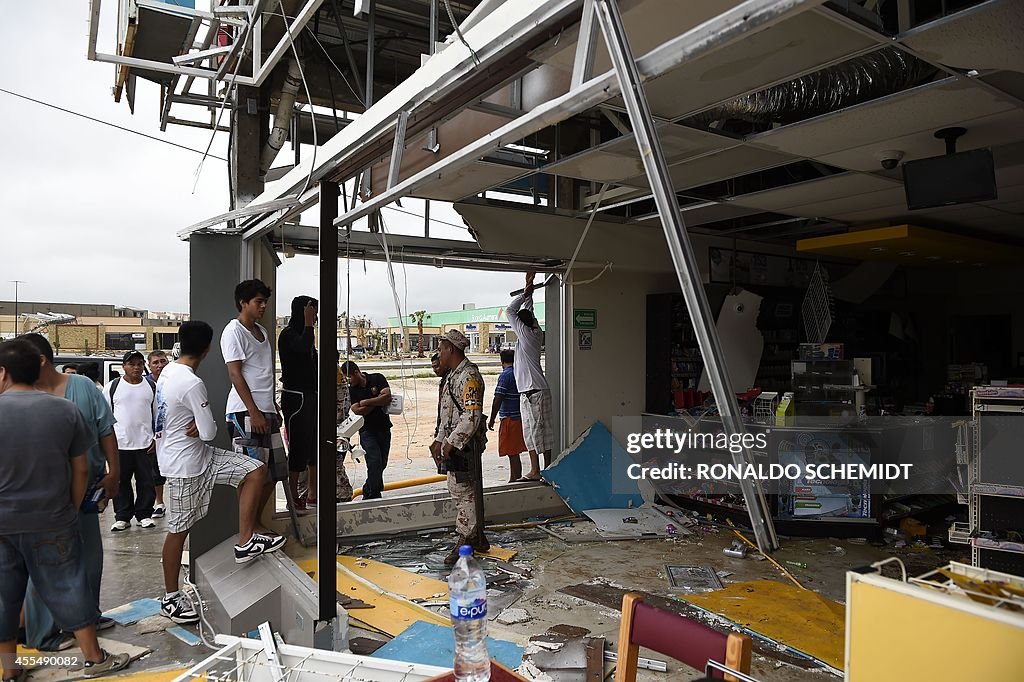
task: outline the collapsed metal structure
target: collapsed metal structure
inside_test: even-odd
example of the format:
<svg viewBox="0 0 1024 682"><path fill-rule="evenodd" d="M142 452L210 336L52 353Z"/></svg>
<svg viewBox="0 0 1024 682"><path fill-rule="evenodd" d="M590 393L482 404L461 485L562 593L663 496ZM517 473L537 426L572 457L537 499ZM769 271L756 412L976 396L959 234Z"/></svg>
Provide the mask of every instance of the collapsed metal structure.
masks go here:
<svg viewBox="0 0 1024 682"><path fill-rule="evenodd" d="M160 124L196 125L231 132L231 210L182 230L180 237L192 240L194 277L199 250L223 243L238 254L236 267L222 278L254 275L286 239L294 249L320 254L320 318L337 318L338 255L390 261L392 245L401 244L409 262L483 269L565 271L569 258L484 248L482 243L430 238L429 200L452 201L493 189L524 196L546 211L584 217L614 211L618 222L657 219L703 355L711 387L728 433L742 433L743 426L685 217L708 209L727 234L765 229L769 239L842 230L844 223L817 211L746 219L778 203L731 204L719 195L680 192L676 160L703 161L747 144L736 132L708 130L726 120L760 124L757 134L771 136L772 126L913 89L961 88L963 75L951 66L925 61L914 49L907 2L899 2L900 52L892 54L891 40L862 25L862 3L846 3L846 13L822 8L826 0L755 0L710 2L686 25L631 35L627 28L630 10L648 10L640 0L547 0L543 2L453 2L449 0L353 0L349 17L339 0L256 0L246 6L225 2L210 12L171 7L156 0L122 0L119 55L96 52L100 0L91 0L89 58L118 64L114 94L125 88L132 100L136 76L160 82L164 99ZM790 47L768 29L805 20L804 30L821 22L841 26L848 41L831 50L820 44L809 68L770 64L760 76L769 86L744 93L708 85L708 94L682 91L671 118L653 114L648 87L684 66L718 56L752 35L765 40L764 54ZM808 183L837 180L880 195L881 207L900 186L892 178L812 163L797 167L810 153L790 157L760 149L729 169L737 181L778 167ZM333 397L337 351L328 345L320 351L320 470L333 469L336 445ZM423 237L389 235L381 212L407 196L428 199ZM759 547L767 553L779 547L763 492L754 482L744 481L743 494ZM171 19L177 31L153 58L138 57L145 13ZM548 344L564 387L572 376L569 325L562 323L557 344ZM320 562L334 562L337 515L319 514ZM285 138L315 144L315 152L288 165L272 166ZM321 620L328 623L336 613L333 571L323 571L319 587ZM564 280L547 291L564 323L572 315L572 289ZM572 441L572 396L562 390L558 408L562 447ZM851 74L835 100L801 99L798 94L843 77ZM579 170L566 167L585 155L612 150L619 162ZM172 105L205 108L210 120L189 120L170 115ZM320 500L334 500L334 482L321 476ZM317 225L298 224L303 213L318 205ZM326 68L327 80L311 78L314 63ZM192 92L195 79L208 81L206 94ZM193 294L193 315L210 305ZM414 38L417 12L427 39ZM722 178L718 175L689 182L692 188ZM982 4L1004 11L1009 3L993 0ZM727 75L734 66L723 60L716 68ZM658 89L659 107L673 95ZM365 217L370 233L353 229ZM334 90L335 71L346 86ZM352 35L365 26L365 41Z"/></svg>

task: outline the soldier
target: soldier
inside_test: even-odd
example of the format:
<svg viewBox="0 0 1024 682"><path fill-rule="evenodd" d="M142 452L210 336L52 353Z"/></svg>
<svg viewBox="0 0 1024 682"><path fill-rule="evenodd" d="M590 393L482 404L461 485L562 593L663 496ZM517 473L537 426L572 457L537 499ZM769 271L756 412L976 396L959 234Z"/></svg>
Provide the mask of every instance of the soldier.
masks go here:
<svg viewBox="0 0 1024 682"><path fill-rule="evenodd" d="M481 467L481 457L487 442L486 415L482 413L484 382L477 366L466 359L465 353L470 341L460 332L452 329L442 338L439 353L439 365L449 370L441 394L440 421L431 450L432 457L441 459L447 471L449 492L457 511L456 522L457 542L445 561L446 565L455 565L460 545L469 544L478 552L486 552L490 547L483 531L483 485Z"/></svg>

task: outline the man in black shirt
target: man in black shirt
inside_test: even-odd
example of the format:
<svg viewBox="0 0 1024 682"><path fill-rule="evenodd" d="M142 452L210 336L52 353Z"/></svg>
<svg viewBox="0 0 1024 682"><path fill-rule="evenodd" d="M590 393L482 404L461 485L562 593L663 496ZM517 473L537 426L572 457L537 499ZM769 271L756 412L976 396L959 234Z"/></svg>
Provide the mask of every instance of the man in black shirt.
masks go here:
<svg viewBox="0 0 1024 682"><path fill-rule="evenodd" d="M305 512L317 505L316 493L317 459L317 355L315 344L314 326L317 318L317 301L309 296L298 296L292 300L290 321L279 336L278 349L282 370L282 387L281 404L288 443L289 488L296 512ZM308 497L300 498L298 492L299 474L308 469Z"/></svg>
<svg viewBox="0 0 1024 682"><path fill-rule="evenodd" d="M367 479L363 487L363 499L374 499L382 497L383 487L383 472L386 467L390 449L392 424L386 410L391 401L391 392L387 381L382 374L371 373L363 374L354 362L347 361L341 365L341 370L348 378L352 406L350 412L363 416L364 422L360 432L360 444L366 452Z"/></svg>

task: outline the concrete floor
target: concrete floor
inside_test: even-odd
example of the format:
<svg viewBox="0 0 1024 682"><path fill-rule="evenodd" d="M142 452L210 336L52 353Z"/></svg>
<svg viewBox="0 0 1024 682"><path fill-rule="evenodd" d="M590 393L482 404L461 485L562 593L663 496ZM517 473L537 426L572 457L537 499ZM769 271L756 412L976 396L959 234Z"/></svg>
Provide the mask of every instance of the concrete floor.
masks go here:
<svg viewBox="0 0 1024 682"><path fill-rule="evenodd" d="M686 538L568 544L552 537L504 544L519 551L515 561L532 569L533 577L520 583L524 593L513 606L526 609L534 620L513 626L489 625L491 635L524 643L530 635L541 633L552 625L565 624L587 627L593 635L617 641L618 612L559 593L560 588L601 577L627 588L668 596L665 564L697 564L734 572L723 583L763 578L785 580L768 562L725 557L721 550L731 542L728 531L713 532ZM110 510L102 516L105 550L105 568L101 605L106 610L143 597L161 597L160 549L163 541L162 523L148 531L134 526L129 531L115 534L108 532L113 518ZM891 550L842 540L785 538L776 559L806 562L808 569L791 568L804 585L840 603L845 600L845 570L894 554ZM134 664L132 670L152 670L193 665L207 655L204 647L190 647L165 632L142 634L138 626L116 627L108 637L152 649L152 654ZM825 672L803 670L754 654L754 676L763 681L796 682L831 678ZM915 553L905 549L897 554L907 562L912 576L959 557L949 552L928 550ZM669 675L641 670L640 680L683 680L699 678L695 671L670 663ZM305 550L291 542L288 553L296 555ZM589 521L567 530L590 531ZM648 652L640 654L664 660L664 656Z"/></svg>

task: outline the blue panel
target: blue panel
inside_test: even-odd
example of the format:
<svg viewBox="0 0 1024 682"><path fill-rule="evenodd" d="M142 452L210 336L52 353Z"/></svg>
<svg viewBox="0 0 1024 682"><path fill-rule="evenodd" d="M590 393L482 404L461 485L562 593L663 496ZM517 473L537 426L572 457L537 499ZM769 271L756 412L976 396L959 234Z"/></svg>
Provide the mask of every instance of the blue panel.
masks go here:
<svg viewBox="0 0 1024 682"><path fill-rule="evenodd" d="M201 638L196 634L179 626L174 626L167 629L166 632L174 636L185 643L191 646L199 646L202 642Z"/></svg>
<svg viewBox="0 0 1024 682"><path fill-rule="evenodd" d="M453 667L454 657L454 636L451 628L421 621L417 621L373 654L373 657L448 668ZM514 670L522 663L523 648L512 642L497 640L488 637L486 641L490 657L504 666Z"/></svg>
<svg viewBox="0 0 1024 682"><path fill-rule="evenodd" d="M613 462L633 461L600 421L594 423L587 433L575 442L569 450L549 467L541 472L543 479L554 486L558 494L574 512L580 513L586 510L597 509L640 507L643 500L636 482L613 469Z"/></svg>
<svg viewBox="0 0 1024 682"><path fill-rule="evenodd" d="M165 4L192 9L195 9L195 0L155 0Z"/></svg>
<svg viewBox="0 0 1024 682"><path fill-rule="evenodd" d="M135 623L144 618L160 614L160 601L152 598L143 598L104 612L103 615L115 621L121 625L129 625Z"/></svg>

